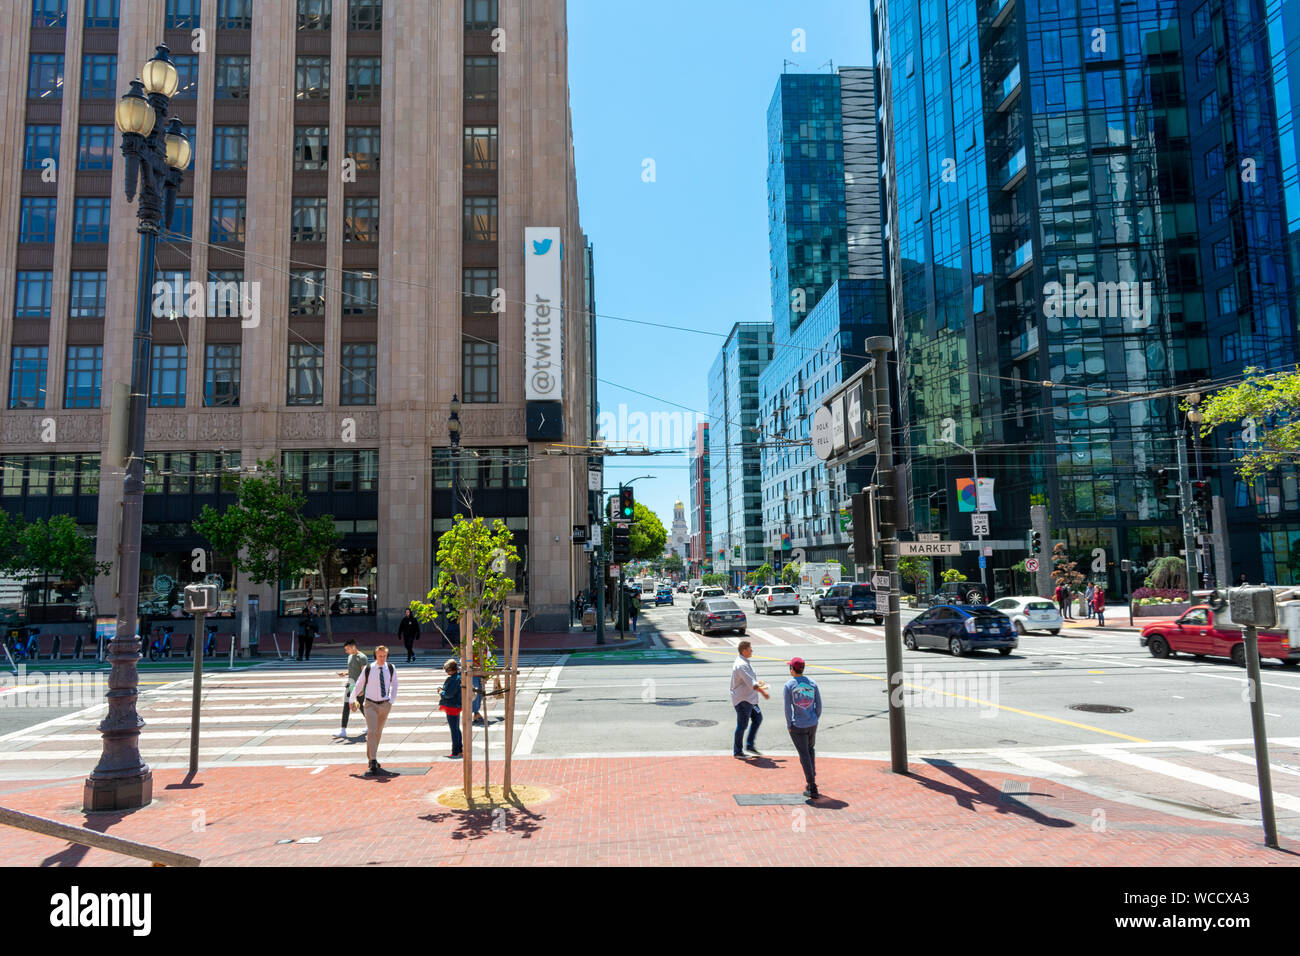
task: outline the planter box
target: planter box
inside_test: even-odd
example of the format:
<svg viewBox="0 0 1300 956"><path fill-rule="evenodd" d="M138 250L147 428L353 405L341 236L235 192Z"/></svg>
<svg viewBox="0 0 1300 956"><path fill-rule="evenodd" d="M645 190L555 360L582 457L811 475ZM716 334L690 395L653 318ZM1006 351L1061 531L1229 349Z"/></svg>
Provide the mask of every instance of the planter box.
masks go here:
<svg viewBox="0 0 1300 956"><path fill-rule="evenodd" d="M1169 604L1134 606L1134 617L1168 617L1172 618L1180 616L1195 605L1188 602L1181 602Z"/></svg>

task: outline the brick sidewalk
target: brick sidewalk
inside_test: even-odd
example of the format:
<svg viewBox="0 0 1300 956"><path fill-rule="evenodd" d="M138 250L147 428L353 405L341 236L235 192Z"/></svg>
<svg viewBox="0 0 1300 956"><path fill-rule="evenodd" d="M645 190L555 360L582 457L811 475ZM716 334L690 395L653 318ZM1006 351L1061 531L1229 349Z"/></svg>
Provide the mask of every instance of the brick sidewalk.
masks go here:
<svg viewBox="0 0 1300 956"><path fill-rule="evenodd" d="M940 764L913 763L911 776L893 775L883 763L829 758L819 762L819 782L825 797L814 806L738 806L733 794L790 793L803 789L797 759L776 757L744 762L722 757L537 758L517 760L514 783L545 788L551 797L524 809L510 809L494 831L492 812L449 810L433 800L439 790L460 784L459 762L440 762L426 774L367 781L354 769L225 768L204 772L189 786L180 770L155 773L155 804L130 814L81 814L81 779L49 784L4 783L0 804L201 857L205 866L448 865L837 865L1294 866L1300 863L1300 843L1283 839L1284 853L1263 848L1259 827L1192 820L1107 801L1055 783L1020 776L1022 797L1003 794L1006 772L973 771ZM138 861L7 828L0 828L0 865L133 866ZM277 845L277 840L319 837L321 842Z"/></svg>

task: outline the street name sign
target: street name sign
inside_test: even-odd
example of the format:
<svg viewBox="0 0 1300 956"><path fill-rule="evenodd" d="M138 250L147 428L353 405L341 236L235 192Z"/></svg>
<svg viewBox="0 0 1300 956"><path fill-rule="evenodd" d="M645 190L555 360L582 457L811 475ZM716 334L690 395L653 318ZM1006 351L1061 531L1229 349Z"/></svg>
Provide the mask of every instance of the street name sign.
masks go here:
<svg viewBox="0 0 1300 956"><path fill-rule="evenodd" d="M959 556L961 552L961 543L954 541L944 541L930 542L899 542L900 556L924 556L928 557Z"/></svg>
<svg viewBox="0 0 1300 956"><path fill-rule="evenodd" d="M918 540L924 542L935 542L941 540L941 535L938 533L920 533L916 536Z"/></svg>

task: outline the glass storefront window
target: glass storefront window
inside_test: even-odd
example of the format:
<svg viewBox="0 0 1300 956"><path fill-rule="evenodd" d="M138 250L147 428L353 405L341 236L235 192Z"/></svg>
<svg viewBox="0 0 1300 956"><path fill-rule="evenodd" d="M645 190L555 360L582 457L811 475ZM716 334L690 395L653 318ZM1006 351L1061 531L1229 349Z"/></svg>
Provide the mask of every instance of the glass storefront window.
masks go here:
<svg viewBox="0 0 1300 956"><path fill-rule="evenodd" d="M59 496L72 496L75 492L76 462L76 455L60 455L55 457L54 486L54 495Z"/></svg>
<svg viewBox="0 0 1300 956"><path fill-rule="evenodd" d="M308 484L307 491L311 493L324 493L329 491L329 475L330 465L328 452L310 452L308 460Z"/></svg>
<svg viewBox="0 0 1300 956"><path fill-rule="evenodd" d="M359 460L358 479L358 491L377 491L378 479L379 459L378 450L363 450L358 453ZM358 531L363 530L358 526Z"/></svg>
<svg viewBox="0 0 1300 956"><path fill-rule="evenodd" d="M28 460L28 497L43 497L49 495L50 460L48 456L30 456Z"/></svg>

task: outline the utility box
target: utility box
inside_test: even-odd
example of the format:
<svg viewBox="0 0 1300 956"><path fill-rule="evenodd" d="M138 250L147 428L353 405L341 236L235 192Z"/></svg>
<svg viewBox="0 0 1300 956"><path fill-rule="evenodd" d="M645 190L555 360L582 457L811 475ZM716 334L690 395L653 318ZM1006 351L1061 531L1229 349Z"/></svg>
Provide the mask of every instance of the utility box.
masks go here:
<svg viewBox="0 0 1300 956"><path fill-rule="evenodd" d="M202 584L200 585L187 585L184 590L184 610L188 613L214 614L217 609L217 590L216 585Z"/></svg>
<svg viewBox="0 0 1300 956"><path fill-rule="evenodd" d="M1274 628L1277 623L1277 610L1274 592L1269 588L1236 588L1228 591L1228 604L1230 616L1234 624L1241 626L1253 625L1258 628Z"/></svg>

